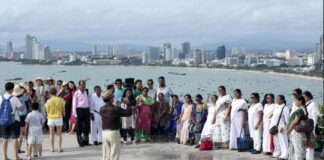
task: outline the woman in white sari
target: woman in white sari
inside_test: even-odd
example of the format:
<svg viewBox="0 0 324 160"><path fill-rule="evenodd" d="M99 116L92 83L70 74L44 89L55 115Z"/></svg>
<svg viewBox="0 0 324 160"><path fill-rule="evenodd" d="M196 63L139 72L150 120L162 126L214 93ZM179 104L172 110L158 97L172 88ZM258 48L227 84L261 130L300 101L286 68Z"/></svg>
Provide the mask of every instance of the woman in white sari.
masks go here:
<svg viewBox="0 0 324 160"><path fill-rule="evenodd" d="M247 115L247 111L248 107L247 103L245 99L241 98L241 91L240 89L236 89L234 92L234 98L231 107L231 119L230 138L230 143L229 148L232 150L237 150L237 139L240 135L241 130L245 128L247 124L246 125ZM244 135L245 134L241 135L244 136Z"/></svg>
<svg viewBox="0 0 324 160"><path fill-rule="evenodd" d="M229 147L230 125L230 120L229 122L230 116L230 104L232 103L232 99L231 96L226 94L226 90L224 86L219 86L218 88L219 96L216 103L215 122L215 131L214 135L213 140L217 148L227 148Z"/></svg>
<svg viewBox="0 0 324 160"><path fill-rule="evenodd" d="M270 93L268 94L266 94L264 102L265 102L264 106L263 115L263 138L262 145L263 153L265 153L266 155L270 155L273 153L271 153L272 151L270 147L270 138L271 136L269 132L270 128L271 119L273 111L275 106L274 101L274 94Z"/></svg>

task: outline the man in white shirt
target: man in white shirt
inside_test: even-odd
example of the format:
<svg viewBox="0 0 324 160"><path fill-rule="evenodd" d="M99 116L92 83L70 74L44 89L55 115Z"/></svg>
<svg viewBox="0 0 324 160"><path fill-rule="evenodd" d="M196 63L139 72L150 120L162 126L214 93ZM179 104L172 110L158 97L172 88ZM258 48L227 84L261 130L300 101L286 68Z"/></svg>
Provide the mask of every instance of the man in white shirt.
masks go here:
<svg viewBox="0 0 324 160"><path fill-rule="evenodd" d="M105 104L101 96L101 90L100 86L96 86L94 87L94 91L95 93L91 96L90 103L90 110L91 116L90 114L91 120L91 131L93 144L96 145L102 144L102 119L100 113L100 108L105 105Z"/></svg>
<svg viewBox="0 0 324 160"><path fill-rule="evenodd" d="M157 92L156 97L158 97L159 93L163 93L164 97L164 100L168 103L170 102L170 98L172 94L173 96L173 92L170 87L166 86L165 83L165 78L162 76L158 78L159 86L157 88ZM158 98L155 100L158 101Z"/></svg>
<svg viewBox="0 0 324 160"><path fill-rule="evenodd" d="M7 154L8 142L11 137L13 140L14 149L15 159L20 159L18 155L18 139L20 135L20 122L19 124L20 119L17 110L19 110L23 109L22 105L18 98L12 95L12 94L14 91L14 89L20 89L20 86L19 88L15 87L14 83L10 82L9 82L5 84L5 93L4 95L0 97L0 104L2 105L7 100L9 100L11 104L12 109L12 113L14 113L14 121L12 124L8 125L2 125L2 132L4 133L1 134L3 139L3 148L2 146L3 152L3 159L7 160L8 158ZM0 119L2 118L1 116Z"/></svg>

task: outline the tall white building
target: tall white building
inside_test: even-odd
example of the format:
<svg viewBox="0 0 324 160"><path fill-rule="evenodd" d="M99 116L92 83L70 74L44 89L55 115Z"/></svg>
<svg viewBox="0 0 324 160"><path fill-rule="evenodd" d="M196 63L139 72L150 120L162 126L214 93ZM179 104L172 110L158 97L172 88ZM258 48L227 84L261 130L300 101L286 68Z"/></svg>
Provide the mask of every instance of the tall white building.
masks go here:
<svg viewBox="0 0 324 160"><path fill-rule="evenodd" d="M33 59L33 41L37 40L35 36L32 36L27 34L25 39L26 51L26 55L23 57L26 59Z"/></svg>
<svg viewBox="0 0 324 160"><path fill-rule="evenodd" d="M200 49L196 49L194 52L194 63L197 65L202 64L202 51Z"/></svg>
<svg viewBox="0 0 324 160"><path fill-rule="evenodd" d="M108 45L106 45L106 52L107 56L113 56L113 47L112 47Z"/></svg>
<svg viewBox="0 0 324 160"><path fill-rule="evenodd" d="M147 64L148 62L148 53L146 52L142 52L142 64Z"/></svg>
<svg viewBox="0 0 324 160"><path fill-rule="evenodd" d="M177 48L176 47L172 47L172 59L174 59L179 58L179 52Z"/></svg>
<svg viewBox="0 0 324 160"><path fill-rule="evenodd" d="M3 52L3 57L7 58L11 58L13 53L13 45L11 41L8 41L6 46L6 50L7 51Z"/></svg>
<svg viewBox="0 0 324 160"><path fill-rule="evenodd" d="M34 39L32 45L32 50L33 48L32 54L33 52L32 59L37 60L45 60L45 54L41 43L39 41L38 43L36 39Z"/></svg>
<svg viewBox="0 0 324 160"><path fill-rule="evenodd" d="M92 44L92 55L96 55L97 53L97 45L96 44Z"/></svg>
<svg viewBox="0 0 324 160"><path fill-rule="evenodd" d="M295 57L295 51L291 49L287 49L289 50L286 50L286 58L287 60L291 58Z"/></svg>
<svg viewBox="0 0 324 160"><path fill-rule="evenodd" d="M53 55L51 50L50 47L46 46L45 47L44 52L45 56L45 60L52 60L53 59Z"/></svg>
<svg viewBox="0 0 324 160"><path fill-rule="evenodd" d="M160 48L158 47L149 47L148 50L148 62L158 62L160 58Z"/></svg>

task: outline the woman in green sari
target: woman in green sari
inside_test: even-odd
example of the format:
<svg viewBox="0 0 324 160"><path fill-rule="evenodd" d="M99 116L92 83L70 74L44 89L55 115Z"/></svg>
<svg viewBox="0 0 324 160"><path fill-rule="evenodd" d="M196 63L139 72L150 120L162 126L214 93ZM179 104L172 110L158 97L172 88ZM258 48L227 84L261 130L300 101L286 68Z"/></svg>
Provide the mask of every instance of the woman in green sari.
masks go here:
<svg viewBox="0 0 324 160"><path fill-rule="evenodd" d="M148 94L149 89L146 87L144 87L142 91L142 94L136 97L137 105L137 118L136 122L135 139L135 143L139 143L142 137L147 141L148 141L149 135L151 131L152 111L152 106L153 106L155 102L153 98L149 97Z"/></svg>

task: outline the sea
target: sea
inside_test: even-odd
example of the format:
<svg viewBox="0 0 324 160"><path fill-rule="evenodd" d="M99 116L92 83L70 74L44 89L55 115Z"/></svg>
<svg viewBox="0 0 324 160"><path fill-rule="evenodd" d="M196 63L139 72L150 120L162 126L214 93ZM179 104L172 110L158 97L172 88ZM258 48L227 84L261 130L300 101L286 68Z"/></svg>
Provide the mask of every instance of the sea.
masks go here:
<svg viewBox="0 0 324 160"><path fill-rule="evenodd" d="M145 87L147 79L153 79L155 87L157 87L158 81L158 77L164 76L166 80L166 85L170 86L175 94L176 94L182 99L185 94L190 94L193 96L200 94L204 97L213 94L217 94L217 88L221 85L225 86L228 94L233 95L233 91L238 88L242 90L242 98L249 99L251 92L258 92L262 99L265 93L272 93L276 95L283 94L290 105L293 100L291 91L295 88L300 88L304 91L307 90L313 93L314 101L318 104L323 104L323 80L317 79L305 78L296 76L282 75L263 72L249 72L234 70L225 70L202 68L176 67L142 66L122 66L118 65L114 66L110 65L106 66L92 66L88 65L80 66L48 65L25 65L14 62L0 62L0 90L3 94L4 90L4 86L7 81L11 81L19 83L27 81L33 80L37 77L41 77L45 78L52 77L56 80L70 81L71 80L77 82L80 80L87 80L87 87L92 94L93 88L97 84L104 88L109 84L114 83L114 80L118 78L124 79L129 78L141 79ZM12 80L17 78L20 80Z"/></svg>

